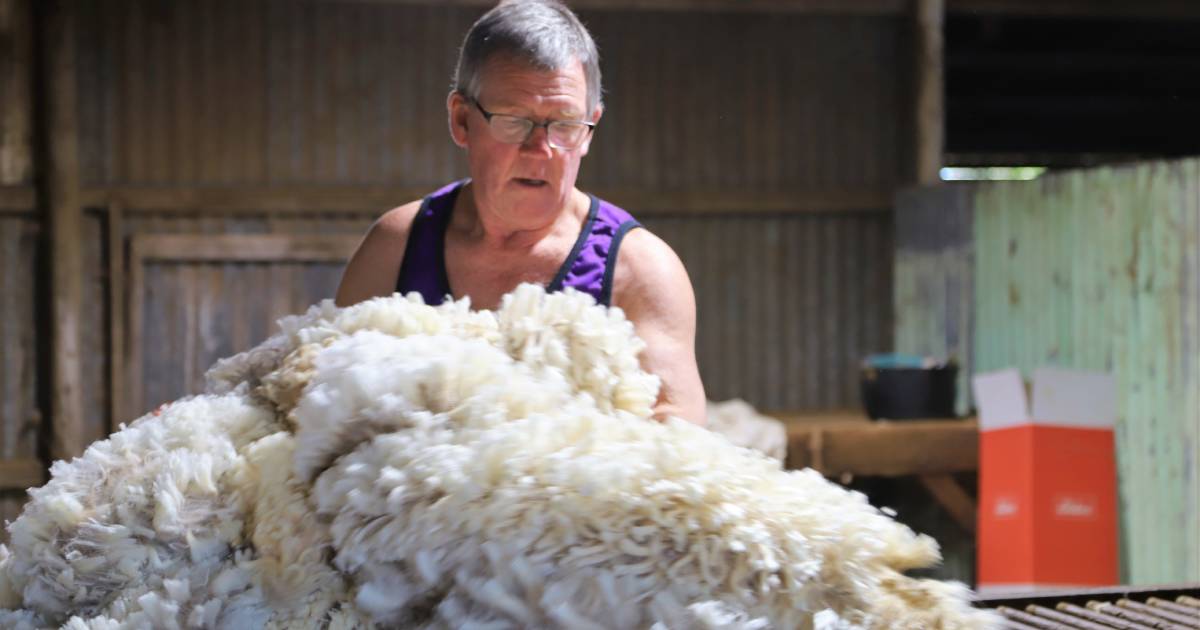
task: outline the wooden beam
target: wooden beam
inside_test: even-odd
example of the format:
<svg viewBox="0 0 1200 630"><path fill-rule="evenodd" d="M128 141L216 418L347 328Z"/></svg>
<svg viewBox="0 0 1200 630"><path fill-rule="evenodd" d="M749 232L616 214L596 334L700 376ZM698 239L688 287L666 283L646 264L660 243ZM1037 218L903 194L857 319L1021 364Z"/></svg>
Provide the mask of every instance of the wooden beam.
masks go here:
<svg viewBox="0 0 1200 630"><path fill-rule="evenodd" d="M30 0L0 0L0 100L0 186L24 185L30 183L32 175L32 81L33 45Z"/></svg>
<svg viewBox="0 0 1200 630"><path fill-rule="evenodd" d="M236 234L214 235L172 234L140 234L133 237L138 254L136 262L143 264L148 261L173 262L346 262L362 238L356 235L286 234Z"/></svg>
<svg viewBox="0 0 1200 630"><path fill-rule="evenodd" d="M110 432L117 424L133 419L127 416L125 372L127 351L125 332L128 326L126 315L127 298L125 281L126 277L123 212L119 204L114 203L108 207L105 215L107 235L107 272L109 344L109 428Z"/></svg>
<svg viewBox="0 0 1200 630"><path fill-rule="evenodd" d="M916 183L920 185L933 185L940 181L939 173L943 162L945 128L943 38L944 0L915 0L914 9L915 74L915 145Z"/></svg>
<svg viewBox="0 0 1200 630"><path fill-rule="evenodd" d="M30 458L22 459L0 459L0 490L23 490L41 485L45 482L46 474L46 467L40 460Z"/></svg>
<svg viewBox="0 0 1200 630"><path fill-rule="evenodd" d="M34 188L30 186L0 186L0 214L9 213L21 214L36 211L36 193Z"/></svg>
<svg viewBox="0 0 1200 630"><path fill-rule="evenodd" d="M978 426L974 420L867 421L863 420L828 423L787 422L788 436L787 464L789 468L811 467L828 476L847 474L871 476L894 476L939 474L976 471L978 466Z"/></svg>
<svg viewBox="0 0 1200 630"><path fill-rule="evenodd" d="M905 8L905 0L571 0L569 3L573 10L610 11L671 11L785 13L803 13L823 15L853 15L886 16L902 15ZM332 0L337 2L350 3L366 2L412 5L427 5L432 4L486 8L494 7L497 0Z"/></svg>
<svg viewBox="0 0 1200 630"><path fill-rule="evenodd" d="M919 477L921 483L947 512L965 531L974 534L976 530L976 503L958 483L952 475L946 474L938 475L923 475Z"/></svg>
<svg viewBox="0 0 1200 630"><path fill-rule="evenodd" d="M51 433L50 454L55 459L70 459L83 451L83 423L81 364L82 280L84 273L82 257L82 209L79 196L78 132L76 114L76 88L75 3L70 0L48 0L39 4L41 11L43 77L45 89L41 137L47 144L43 197L48 208L51 314L51 380L50 409Z"/></svg>
<svg viewBox="0 0 1200 630"><path fill-rule="evenodd" d="M322 187L153 188L147 187L109 187L85 189L82 194L82 203L88 207L102 207L118 202L127 213L215 212L261 214L289 213L304 214L339 212L376 216L391 208L428 194L430 190L398 187L355 186L326 186ZM625 207L636 216L708 214L780 214L822 212L878 212L888 210L892 204L891 192L878 190L787 191L763 192L706 190L666 191L623 189L594 190L599 197Z"/></svg>

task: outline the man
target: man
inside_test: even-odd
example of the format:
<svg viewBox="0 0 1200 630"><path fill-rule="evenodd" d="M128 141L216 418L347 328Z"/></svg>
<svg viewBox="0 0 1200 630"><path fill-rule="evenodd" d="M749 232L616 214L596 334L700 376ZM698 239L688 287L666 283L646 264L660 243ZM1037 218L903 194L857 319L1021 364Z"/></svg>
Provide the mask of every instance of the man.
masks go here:
<svg viewBox="0 0 1200 630"><path fill-rule="evenodd" d="M575 189L578 170L602 111L598 54L591 36L571 11L557 1L503 2L478 20L466 36L460 52L454 87L447 100L451 138L466 151L471 179L446 186L429 197L390 210L373 225L346 267L335 301L342 307L376 296L419 291L429 304L469 296L473 307L491 309L520 283L535 282L555 291L570 286L592 294L600 303L621 308L647 346L640 357L644 368L660 377L662 386L654 417L676 416L704 425L705 397L695 358L695 297L685 268L670 246L637 224L625 211Z"/></svg>

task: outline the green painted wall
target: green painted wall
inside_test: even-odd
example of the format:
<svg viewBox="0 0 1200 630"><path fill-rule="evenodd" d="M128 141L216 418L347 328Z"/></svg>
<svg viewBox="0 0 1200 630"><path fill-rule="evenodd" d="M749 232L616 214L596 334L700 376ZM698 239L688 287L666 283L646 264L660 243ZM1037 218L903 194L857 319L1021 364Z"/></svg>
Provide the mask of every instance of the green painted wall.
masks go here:
<svg viewBox="0 0 1200 630"><path fill-rule="evenodd" d="M1118 381L1117 453L1121 509L1122 576L1133 584L1200 581L1200 158L1062 173L1032 181L981 184L962 198L973 220L971 244L945 243L940 260L928 246L917 253L898 236L896 279L897 350L916 350L945 342L946 333L914 322L944 307L922 303L911 288L970 272L974 282L970 313L954 315L973 329L971 348L973 372L1017 366L1028 376L1036 365L1051 365L1110 371ZM960 303L961 296L941 297L941 303Z"/></svg>

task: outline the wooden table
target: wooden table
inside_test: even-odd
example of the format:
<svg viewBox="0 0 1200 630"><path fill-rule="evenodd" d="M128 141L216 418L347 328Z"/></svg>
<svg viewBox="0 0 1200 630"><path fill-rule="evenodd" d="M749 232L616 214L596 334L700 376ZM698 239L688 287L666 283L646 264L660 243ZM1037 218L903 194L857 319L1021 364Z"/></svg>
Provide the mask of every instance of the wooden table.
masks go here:
<svg viewBox="0 0 1200 630"><path fill-rule="evenodd" d="M795 469L810 467L829 477L843 477L847 475L878 476L917 476L923 485L959 524L969 531L975 531L975 501L953 478L954 473L978 471L978 425L975 419L960 419L873 421L856 410L812 413L766 413L785 422L788 441L786 467Z"/></svg>

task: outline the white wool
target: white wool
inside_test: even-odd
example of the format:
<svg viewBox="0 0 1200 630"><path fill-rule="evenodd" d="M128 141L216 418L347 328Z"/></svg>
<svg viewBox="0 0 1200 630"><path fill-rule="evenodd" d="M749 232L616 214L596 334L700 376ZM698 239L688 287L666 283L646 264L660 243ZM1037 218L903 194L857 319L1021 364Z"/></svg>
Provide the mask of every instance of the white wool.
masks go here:
<svg viewBox="0 0 1200 630"><path fill-rule="evenodd" d="M787 430L783 423L773 418L760 414L752 405L740 399L733 399L724 401L708 401L706 423L708 429L724 436L735 445L754 449L782 462L786 458L787 440Z"/></svg>
<svg viewBox="0 0 1200 630"><path fill-rule="evenodd" d="M659 382L637 365L642 344L619 309L601 309L586 295L523 286L505 298L498 312L471 311L466 300L430 307L414 296L381 298L340 310L327 301L281 323L281 333L257 348L219 363L208 373L211 394L179 401L124 428L70 463L59 462L11 530L13 550L0 552L0 625L62 625L71 628L299 627L560 628L987 628L993 617L971 609L962 586L908 578L901 571L937 561L936 546L813 471L782 471L778 462L680 420L650 421Z"/></svg>

